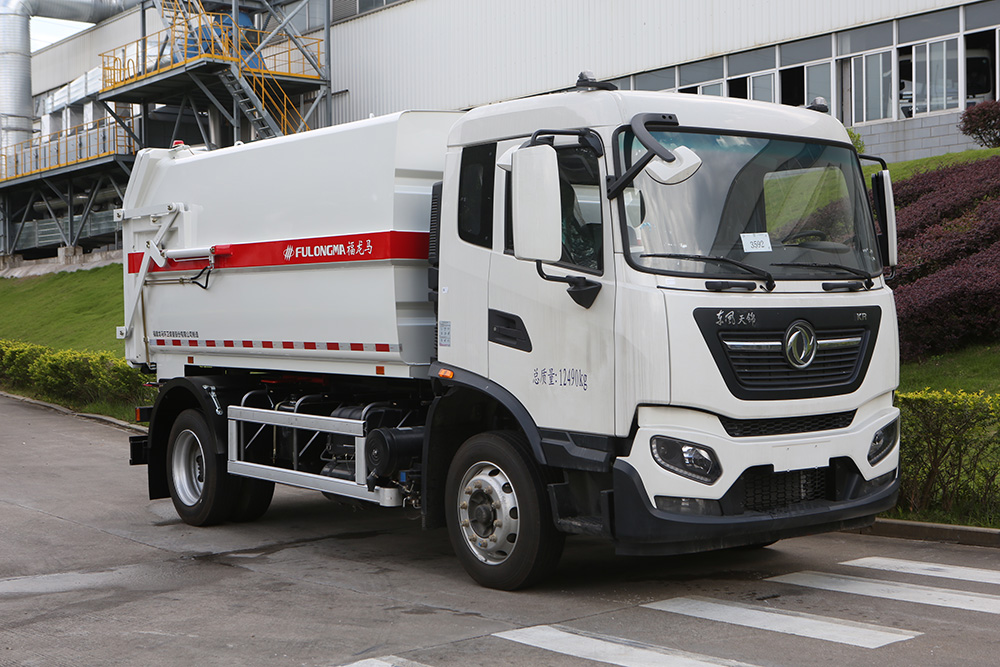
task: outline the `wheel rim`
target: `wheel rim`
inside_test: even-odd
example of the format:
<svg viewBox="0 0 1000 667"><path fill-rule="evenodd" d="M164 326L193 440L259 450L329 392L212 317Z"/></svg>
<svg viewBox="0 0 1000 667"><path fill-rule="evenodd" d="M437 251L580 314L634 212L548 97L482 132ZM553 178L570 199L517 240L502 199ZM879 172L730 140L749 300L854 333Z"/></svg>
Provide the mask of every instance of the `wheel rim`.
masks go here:
<svg viewBox="0 0 1000 667"><path fill-rule="evenodd" d="M185 430L177 436L175 441L172 462L172 475L175 492L179 501L188 506L193 506L199 502L202 496L205 478L205 463L202 445L196 434L190 430Z"/></svg>
<svg viewBox="0 0 1000 667"><path fill-rule="evenodd" d="M508 475L498 466L490 462L478 462L470 467L462 478L457 499L459 524L465 542L478 560L491 566L506 562L515 548L519 524L519 516L517 495Z"/></svg>

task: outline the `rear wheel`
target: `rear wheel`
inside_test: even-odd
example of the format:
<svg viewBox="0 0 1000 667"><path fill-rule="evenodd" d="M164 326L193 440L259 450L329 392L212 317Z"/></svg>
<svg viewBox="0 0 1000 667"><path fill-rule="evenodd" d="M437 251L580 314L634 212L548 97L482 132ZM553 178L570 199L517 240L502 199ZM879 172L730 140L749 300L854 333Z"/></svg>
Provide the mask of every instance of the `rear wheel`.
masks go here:
<svg viewBox="0 0 1000 667"><path fill-rule="evenodd" d="M167 473L170 495L177 513L184 522L196 526L212 525L228 519L232 504L233 479L225 471L225 458L215 453L214 438L202 414L198 410L189 409L181 413L175 421L171 430L167 450Z"/></svg>
<svg viewBox="0 0 1000 667"><path fill-rule="evenodd" d="M515 432L499 431L475 435L461 446L451 464L446 489L446 512L449 535L457 557L471 577L483 586L504 590L513 590L531 585L555 570L562 552L565 537L554 528L546 488L539 469L531 462L529 448L523 436Z"/></svg>

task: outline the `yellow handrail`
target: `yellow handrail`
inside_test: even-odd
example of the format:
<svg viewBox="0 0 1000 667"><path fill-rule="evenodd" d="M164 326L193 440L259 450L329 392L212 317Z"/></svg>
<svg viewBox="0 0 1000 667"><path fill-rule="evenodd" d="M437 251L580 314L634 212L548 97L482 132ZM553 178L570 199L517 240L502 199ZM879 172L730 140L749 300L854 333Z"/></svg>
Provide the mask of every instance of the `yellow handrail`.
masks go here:
<svg viewBox="0 0 1000 667"><path fill-rule="evenodd" d="M132 155L137 151L136 141L111 117L75 126L64 131L33 138L7 147L0 157L0 182L111 155ZM134 121L129 117L122 117L134 132Z"/></svg>
<svg viewBox="0 0 1000 667"><path fill-rule="evenodd" d="M171 26L101 54L102 62L102 92L202 59L239 63L242 69L249 73L316 79L320 78L307 58L284 30L274 37L259 54L251 57L253 50L271 34L265 31L236 26L235 33L232 25L222 23L229 16L224 14L192 13L187 20L178 15ZM299 41L317 62L321 62L321 39L300 37Z"/></svg>

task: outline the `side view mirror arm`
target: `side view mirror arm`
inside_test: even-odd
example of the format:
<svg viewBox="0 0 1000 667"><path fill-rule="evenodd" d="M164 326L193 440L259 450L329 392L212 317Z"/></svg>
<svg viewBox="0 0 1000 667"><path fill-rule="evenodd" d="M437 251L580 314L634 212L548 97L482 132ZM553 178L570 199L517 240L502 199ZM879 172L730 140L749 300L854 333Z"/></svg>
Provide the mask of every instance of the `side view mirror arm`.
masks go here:
<svg viewBox="0 0 1000 667"><path fill-rule="evenodd" d="M565 283L569 285L567 292L576 304L588 309L592 306L602 287L601 283L579 276L555 276L544 273L541 261L536 261L536 269L540 277L547 281Z"/></svg>

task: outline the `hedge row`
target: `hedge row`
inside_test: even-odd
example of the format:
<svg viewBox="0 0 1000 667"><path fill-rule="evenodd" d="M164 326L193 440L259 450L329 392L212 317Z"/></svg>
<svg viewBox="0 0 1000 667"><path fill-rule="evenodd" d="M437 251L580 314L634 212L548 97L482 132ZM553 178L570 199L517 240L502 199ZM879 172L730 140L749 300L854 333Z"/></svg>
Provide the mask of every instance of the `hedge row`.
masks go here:
<svg viewBox="0 0 1000 667"><path fill-rule="evenodd" d="M974 393L923 390L919 392L897 394L897 403L901 411L901 463L902 483L899 506L905 511L943 514L955 522L1000 525L1000 396Z"/></svg>
<svg viewBox="0 0 1000 667"><path fill-rule="evenodd" d="M152 390L144 386L146 378L119 357L103 352L98 353L58 350L27 343L0 340L0 384L12 389L29 389L43 396L78 407L101 401L116 403L142 403L149 399Z"/></svg>

